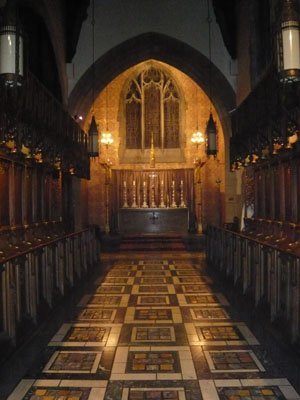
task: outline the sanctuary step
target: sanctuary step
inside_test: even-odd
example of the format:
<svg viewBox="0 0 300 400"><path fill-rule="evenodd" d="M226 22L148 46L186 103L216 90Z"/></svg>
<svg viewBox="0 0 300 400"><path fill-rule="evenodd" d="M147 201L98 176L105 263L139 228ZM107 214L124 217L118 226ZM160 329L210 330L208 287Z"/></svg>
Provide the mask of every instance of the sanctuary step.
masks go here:
<svg viewBox="0 0 300 400"><path fill-rule="evenodd" d="M144 250L185 250L185 246L180 235L174 234L163 235L159 234L158 235L144 234L139 235L127 235L123 237L120 247L120 250L126 251L137 250L143 251Z"/></svg>

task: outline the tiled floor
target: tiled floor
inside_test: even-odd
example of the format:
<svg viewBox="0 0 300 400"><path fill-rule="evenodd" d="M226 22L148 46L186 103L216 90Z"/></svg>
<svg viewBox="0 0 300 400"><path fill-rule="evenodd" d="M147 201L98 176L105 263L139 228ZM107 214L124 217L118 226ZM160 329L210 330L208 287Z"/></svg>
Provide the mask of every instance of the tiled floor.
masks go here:
<svg viewBox="0 0 300 400"><path fill-rule="evenodd" d="M284 375L279 375L266 359L260 343L245 322L231 317L231 306L222 292L216 287L205 266L204 257L165 257L143 254L138 258L128 254L127 258L110 260L113 264L106 276L95 279L93 290L83 296L77 305L76 319L66 320L51 339L45 351L46 360L36 371L33 379L24 379L20 381L8 400L167 400L295 400L300 398Z"/></svg>

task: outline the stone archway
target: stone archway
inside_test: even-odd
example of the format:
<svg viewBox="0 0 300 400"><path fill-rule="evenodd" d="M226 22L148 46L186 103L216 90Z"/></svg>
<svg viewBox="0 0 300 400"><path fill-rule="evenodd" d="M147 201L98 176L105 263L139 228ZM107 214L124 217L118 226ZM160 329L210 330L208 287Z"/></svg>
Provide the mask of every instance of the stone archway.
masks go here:
<svg viewBox="0 0 300 400"><path fill-rule="evenodd" d="M219 116L227 143L231 134L231 127L228 112L235 108L235 93L230 84L220 70L203 55L190 46L176 39L157 33L147 33L128 40L112 49L95 62L95 98L104 89L106 85L116 77L127 69L141 62L149 59L153 59L164 62L180 70L185 73L191 78L208 94L209 92L209 72L211 67L212 77L212 96L211 100ZM72 115L79 114L85 117L92 106L93 94L92 83L93 85L93 72L91 66L81 78L74 88L69 97L69 110Z"/></svg>

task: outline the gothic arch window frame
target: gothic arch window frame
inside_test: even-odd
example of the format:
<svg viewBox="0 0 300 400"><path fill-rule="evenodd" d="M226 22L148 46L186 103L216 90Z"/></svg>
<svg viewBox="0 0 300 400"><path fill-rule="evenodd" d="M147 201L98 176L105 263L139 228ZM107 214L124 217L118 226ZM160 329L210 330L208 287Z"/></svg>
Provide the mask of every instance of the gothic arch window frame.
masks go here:
<svg viewBox="0 0 300 400"><path fill-rule="evenodd" d="M154 138L155 142L155 154L157 162L185 162L184 150L185 144L185 113L186 105L184 96L180 86L170 71L158 62L152 60L142 64L136 68L126 81L121 92L120 99L119 115L120 125L120 140L119 155L121 163L146 163L149 161L151 140L149 133L151 127L145 125L145 103L143 100L144 90L148 85L156 86L160 91L160 138ZM140 148L129 148L127 141L126 114L126 104L132 101L142 104L140 114L141 119L140 134ZM174 101L178 103L178 146L172 147L165 146L166 139L164 126L166 110L164 106L167 101ZM155 83L151 79L148 83L143 80L151 69L160 71L160 77ZM135 92L133 89L129 98L127 98L130 88L133 83L135 84ZM174 100L175 92L177 93L177 98ZM174 86L169 91L170 85Z"/></svg>

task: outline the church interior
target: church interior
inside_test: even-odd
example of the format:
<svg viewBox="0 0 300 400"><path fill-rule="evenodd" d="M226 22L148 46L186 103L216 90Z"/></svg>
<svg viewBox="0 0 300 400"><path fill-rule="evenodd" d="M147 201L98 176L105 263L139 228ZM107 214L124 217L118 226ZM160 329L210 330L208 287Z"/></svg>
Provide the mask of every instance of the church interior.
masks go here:
<svg viewBox="0 0 300 400"><path fill-rule="evenodd" d="M158 2L147 0L0 0L0 386L0 400L293 400L300 399L300 98L300 0L165 0Z"/></svg>

